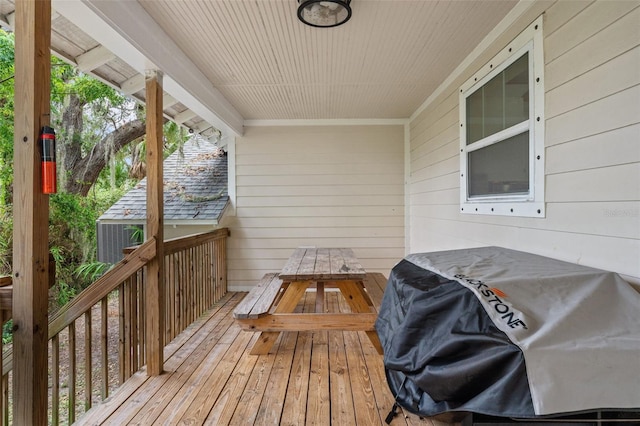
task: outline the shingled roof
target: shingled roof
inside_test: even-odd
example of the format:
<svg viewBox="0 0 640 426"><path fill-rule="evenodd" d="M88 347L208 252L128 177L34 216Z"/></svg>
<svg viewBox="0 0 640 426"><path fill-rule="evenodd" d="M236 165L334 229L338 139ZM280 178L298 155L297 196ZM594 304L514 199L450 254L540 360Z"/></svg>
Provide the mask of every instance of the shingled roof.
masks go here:
<svg viewBox="0 0 640 426"><path fill-rule="evenodd" d="M184 144L182 152L177 151L164 160L164 224L179 223L207 223L217 224L229 201L227 183L227 155L209 142L192 139ZM144 223L146 219L146 177L104 213L98 220L104 223Z"/></svg>

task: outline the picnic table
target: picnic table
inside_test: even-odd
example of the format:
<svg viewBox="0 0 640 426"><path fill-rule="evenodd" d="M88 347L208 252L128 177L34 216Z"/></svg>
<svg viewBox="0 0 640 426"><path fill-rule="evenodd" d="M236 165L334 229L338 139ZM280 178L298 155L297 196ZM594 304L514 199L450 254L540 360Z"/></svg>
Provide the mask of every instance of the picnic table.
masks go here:
<svg viewBox="0 0 640 426"><path fill-rule="evenodd" d="M354 254L351 248L297 248L285 264L281 272L266 274L260 282L243 300L234 311L234 317L244 330L261 332L260 337L251 350L252 354L267 354L282 331L323 331L330 330L353 331L365 331L378 352L382 354L382 348L374 326L386 282L382 274L367 274ZM352 312L331 312L325 309L325 291L329 288L338 288ZM309 288L316 288L315 312L295 312L296 307Z"/></svg>

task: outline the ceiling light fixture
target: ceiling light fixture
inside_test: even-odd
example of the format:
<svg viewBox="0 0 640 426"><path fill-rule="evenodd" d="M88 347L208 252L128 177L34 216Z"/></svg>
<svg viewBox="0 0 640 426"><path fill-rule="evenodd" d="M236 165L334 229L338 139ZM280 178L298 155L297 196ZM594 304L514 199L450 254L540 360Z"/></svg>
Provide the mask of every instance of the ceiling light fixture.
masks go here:
<svg viewBox="0 0 640 426"><path fill-rule="evenodd" d="M332 0L328 1L314 0L298 0L299 4L297 13L299 20L308 25L315 27L325 28L338 26L348 21L351 17L352 11L349 5L351 0Z"/></svg>

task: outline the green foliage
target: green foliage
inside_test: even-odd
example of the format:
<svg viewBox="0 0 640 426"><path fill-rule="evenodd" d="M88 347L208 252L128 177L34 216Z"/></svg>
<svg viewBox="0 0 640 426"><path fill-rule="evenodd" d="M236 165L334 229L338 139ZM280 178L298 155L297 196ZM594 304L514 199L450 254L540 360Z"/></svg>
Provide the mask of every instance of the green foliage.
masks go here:
<svg viewBox="0 0 640 426"><path fill-rule="evenodd" d="M0 276L4 276L11 275L12 271L11 267L12 263L13 229L13 219L11 206L4 206L0 205Z"/></svg>
<svg viewBox="0 0 640 426"><path fill-rule="evenodd" d="M72 93L76 95L85 103L90 103L99 100L106 100L114 107L120 106L127 102L127 98L117 92L112 88L93 78L79 71L78 69L56 57L52 57L51 76L51 102L54 104L64 104L66 96Z"/></svg>
<svg viewBox="0 0 640 426"><path fill-rule="evenodd" d="M76 252L73 247L78 246L83 254L81 260L86 260L88 249L82 246L90 244L95 240L95 228L96 212L92 200L71 194L61 193L50 195L50 240L57 243L61 248L65 248L67 252Z"/></svg>
<svg viewBox="0 0 640 426"><path fill-rule="evenodd" d="M79 290L63 281L57 281L56 287L54 292L55 296L55 305L50 309L55 311L56 307L60 307L65 305L68 303L78 294Z"/></svg>
<svg viewBox="0 0 640 426"><path fill-rule="evenodd" d="M170 155L177 150L181 151L184 144L190 137L185 128L179 126L173 122L168 122L163 126L164 146L164 158L166 158Z"/></svg>
<svg viewBox="0 0 640 426"><path fill-rule="evenodd" d="M82 264L76 268L75 273L76 276L80 277L84 280L91 282L95 281L103 275L111 266L110 264L97 261L86 263Z"/></svg>
<svg viewBox="0 0 640 426"><path fill-rule="evenodd" d="M3 325L2 330L2 340L3 344L7 344L11 342L12 342L13 333L12 328L13 330L13 323L11 319L10 319Z"/></svg>
<svg viewBox="0 0 640 426"><path fill-rule="evenodd" d="M140 244L144 242L144 228L141 226L129 226L125 228L132 231L132 235L131 236L132 240L135 241L136 244Z"/></svg>
<svg viewBox="0 0 640 426"><path fill-rule="evenodd" d="M111 195L104 197L100 196L108 193L94 193L94 197L83 197L78 195L62 193L55 194L50 197L50 224L49 228L50 248L56 262L56 280L55 299L60 303L72 297L93 282L100 272L104 272L108 266L95 261L97 244L95 223L100 214L109 206L112 201Z"/></svg>
<svg viewBox="0 0 640 426"><path fill-rule="evenodd" d="M11 187L13 180L13 164L14 94L14 39L13 35L0 30L0 206L8 204L11 198Z"/></svg>

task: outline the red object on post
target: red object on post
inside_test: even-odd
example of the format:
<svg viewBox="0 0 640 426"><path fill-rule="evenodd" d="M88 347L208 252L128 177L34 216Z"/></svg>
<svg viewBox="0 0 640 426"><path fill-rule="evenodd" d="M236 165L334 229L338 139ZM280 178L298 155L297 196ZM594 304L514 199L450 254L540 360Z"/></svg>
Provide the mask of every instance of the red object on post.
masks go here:
<svg viewBox="0 0 640 426"><path fill-rule="evenodd" d="M43 126L40 137L41 149L41 172L42 192L45 194L51 194L56 193L57 188L56 181L56 171L55 132L53 128L47 126Z"/></svg>

